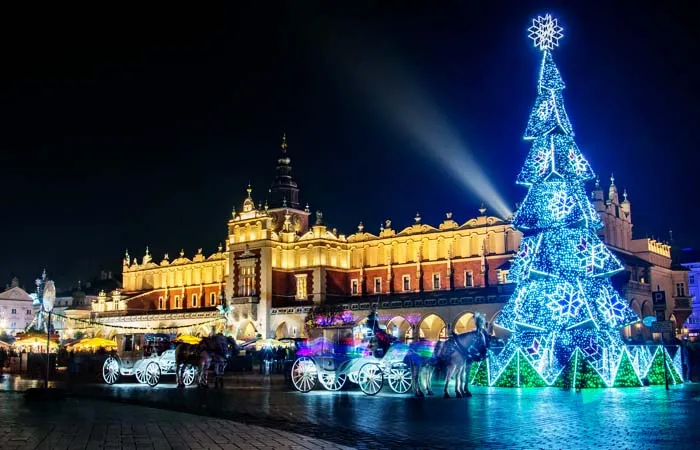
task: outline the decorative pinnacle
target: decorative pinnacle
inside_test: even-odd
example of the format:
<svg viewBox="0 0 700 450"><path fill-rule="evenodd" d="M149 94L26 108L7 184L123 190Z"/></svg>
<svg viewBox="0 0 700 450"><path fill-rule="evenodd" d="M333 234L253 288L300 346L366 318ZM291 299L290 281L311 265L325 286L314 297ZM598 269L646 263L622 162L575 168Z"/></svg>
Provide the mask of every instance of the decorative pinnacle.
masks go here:
<svg viewBox="0 0 700 450"><path fill-rule="evenodd" d="M626 189L626 187L623 191L623 196L625 201L627 201L627 197L628 195Z"/></svg>
<svg viewBox="0 0 700 450"><path fill-rule="evenodd" d="M283 133L281 148L283 153L286 153L287 147L287 142L286 133Z"/></svg>
<svg viewBox="0 0 700 450"><path fill-rule="evenodd" d="M249 199L250 197L251 199L252 188L250 182L249 182L247 186L246 191Z"/></svg>
<svg viewBox="0 0 700 450"><path fill-rule="evenodd" d="M223 247L222 243L219 243L218 246L218 251L219 253L222 252Z"/></svg>
<svg viewBox="0 0 700 450"><path fill-rule="evenodd" d="M611 186L614 186L615 185L615 181L614 174L611 173L610 182L611 180Z"/></svg>
<svg viewBox="0 0 700 450"><path fill-rule="evenodd" d="M452 218L453 213L451 212L447 212L446 215L446 219L451 220Z"/></svg>
<svg viewBox="0 0 700 450"><path fill-rule="evenodd" d="M358 225L358 232L362 232L364 230L364 226L362 220Z"/></svg>
<svg viewBox="0 0 700 450"><path fill-rule="evenodd" d="M540 16L533 20L533 25L528 28L529 33L529 38L533 40L534 46L538 48L542 51L551 50L558 45L558 40L563 38L563 28L559 26L556 18L552 18L550 14L546 14L544 17Z"/></svg>
<svg viewBox="0 0 700 450"><path fill-rule="evenodd" d="M414 220L417 224L418 223L421 221L421 217L419 213L420 212L417 212L415 218L414 216Z"/></svg>
<svg viewBox="0 0 700 450"><path fill-rule="evenodd" d="M480 207L479 210L479 211L482 216L485 215L485 214L487 210L483 202L482 202Z"/></svg>
<svg viewBox="0 0 700 450"><path fill-rule="evenodd" d="M149 248L148 244L146 247L146 251L145 253L147 256L150 255Z"/></svg>
<svg viewBox="0 0 700 450"><path fill-rule="evenodd" d="M306 213L310 213L310 207L308 203L308 201L305 206L304 210Z"/></svg>
<svg viewBox="0 0 700 450"><path fill-rule="evenodd" d="M180 253L180 257L184 257L184 249L181 249Z"/></svg>
<svg viewBox="0 0 700 450"><path fill-rule="evenodd" d="M391 226L391 220L387 219L386 221L385 219L385 226L386 228L390 228Z"/></svg>

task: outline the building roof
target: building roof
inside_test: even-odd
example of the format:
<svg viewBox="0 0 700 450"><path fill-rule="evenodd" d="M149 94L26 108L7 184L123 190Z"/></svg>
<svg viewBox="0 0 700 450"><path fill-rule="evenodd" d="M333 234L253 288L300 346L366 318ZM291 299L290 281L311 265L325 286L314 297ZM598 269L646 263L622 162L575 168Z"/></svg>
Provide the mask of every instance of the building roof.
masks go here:
<svg viewBox="0 0 700 450"><path fill-rule="evenodd" d="M0 300L15 301L26 301L32 303L34 299L25 291L19 287L14 287L0 293Z"/></svg>
<svg viewBox="0 0 700 450"><path fill-rule="evenodd" d="M622 261L622 262L632 266L645 267L649 267L653 266L653 264L633 254L622 251L614 248L615 247L608 246L609 250Z"/></svg>

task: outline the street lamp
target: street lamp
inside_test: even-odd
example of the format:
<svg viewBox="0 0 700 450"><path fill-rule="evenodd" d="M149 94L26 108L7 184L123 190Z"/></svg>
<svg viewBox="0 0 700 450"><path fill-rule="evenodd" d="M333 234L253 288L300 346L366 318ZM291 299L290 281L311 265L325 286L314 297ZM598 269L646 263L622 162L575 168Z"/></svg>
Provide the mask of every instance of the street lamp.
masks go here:
<svg viewBox="0 0 700 450"><path fill-rule="evenodd" d="M55 301L56 293L54 282L50 280L45 282L42 298L42 305L43 309L47 314L46 330L47 332L47 345L46 349L47 363L46 373L45 388L48 388L49 377L50 373L50 349L51 327L51 316Z"/></svg>

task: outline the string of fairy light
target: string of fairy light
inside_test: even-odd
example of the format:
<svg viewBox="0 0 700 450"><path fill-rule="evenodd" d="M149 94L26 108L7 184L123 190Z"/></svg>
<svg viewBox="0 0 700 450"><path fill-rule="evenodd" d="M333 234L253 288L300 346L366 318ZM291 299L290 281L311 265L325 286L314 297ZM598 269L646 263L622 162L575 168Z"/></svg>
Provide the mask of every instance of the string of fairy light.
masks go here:
<svg viewBox="0 0 700 450"><path fill-rule="evenodd" d="M51 316L60 318L64 320L69 324L77 323L85 326L79 328L71 327L76 330L81 330L90 329L96 327L103 327L121 330L146 331L169 331L193 328L213 324L221 321L225 321L226 317L217 317L200 322L186 325L154 326L143 327L126 325L112 324L94 320L69 317L60 313L54 312Z"/></svg>

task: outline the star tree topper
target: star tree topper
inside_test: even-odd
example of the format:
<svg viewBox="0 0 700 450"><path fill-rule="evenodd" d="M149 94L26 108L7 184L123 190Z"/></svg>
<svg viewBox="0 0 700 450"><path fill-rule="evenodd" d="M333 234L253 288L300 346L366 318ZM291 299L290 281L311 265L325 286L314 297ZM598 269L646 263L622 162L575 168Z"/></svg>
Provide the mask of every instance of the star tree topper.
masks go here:
<svg viewBox="0 0 700 450"><path fill-rule="evenodd" d="M529 37L534 41L534 45L542 51L551 50L558 45L558 40L563 38L563 28L558 25L556 18L552 18L550 14L547 14L543 17L539 16L535 19L533 19L533 25L527 30L530 32Z"/></svg>

